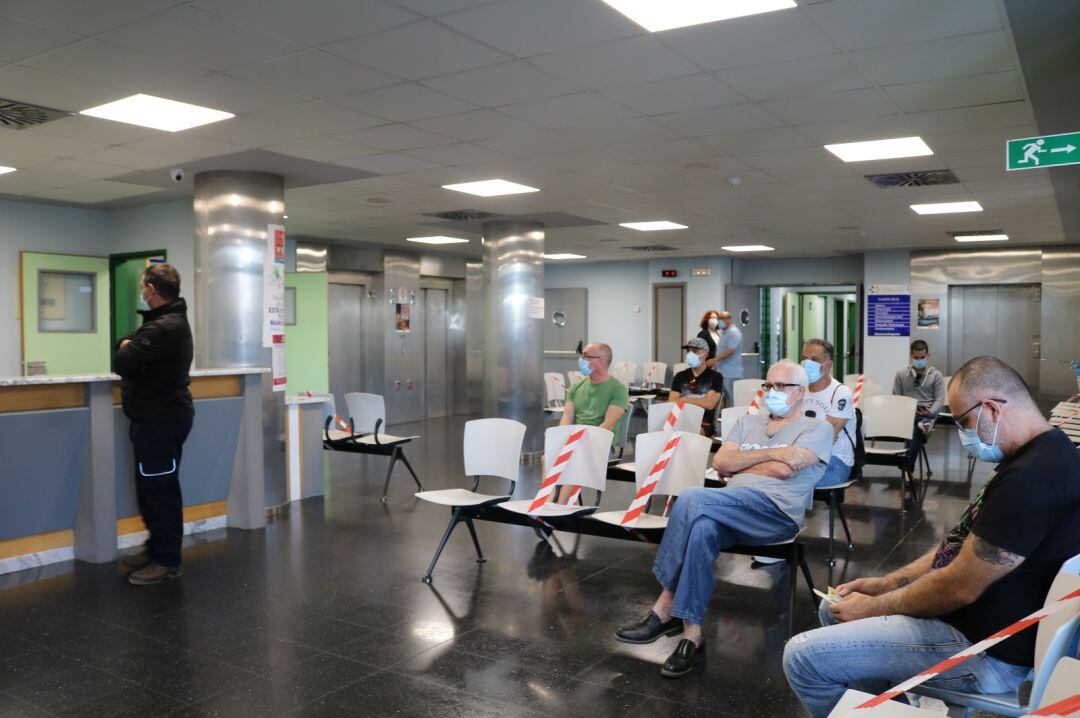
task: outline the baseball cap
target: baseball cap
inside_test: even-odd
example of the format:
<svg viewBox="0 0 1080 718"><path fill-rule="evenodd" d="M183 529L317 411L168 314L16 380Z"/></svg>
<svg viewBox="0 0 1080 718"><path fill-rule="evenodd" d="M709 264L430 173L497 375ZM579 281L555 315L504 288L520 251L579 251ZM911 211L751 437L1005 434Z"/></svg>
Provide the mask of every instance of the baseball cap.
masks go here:
<svg viewBox="0 0 1080 718"><path fill-rule="evenodd" d="M706 341L700 337L693 337L686 342L683 346L682 349L701 350L708 350L708 345Z"/></svg>

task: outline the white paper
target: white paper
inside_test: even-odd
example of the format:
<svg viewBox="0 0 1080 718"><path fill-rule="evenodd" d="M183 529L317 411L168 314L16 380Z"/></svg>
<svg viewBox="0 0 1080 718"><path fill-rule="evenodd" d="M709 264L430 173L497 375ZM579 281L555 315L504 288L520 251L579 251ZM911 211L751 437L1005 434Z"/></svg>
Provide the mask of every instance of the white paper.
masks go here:
<svg viewBox="0 0 1080 718"><path fill-rule="evenodd" d="M284 334L285 321L284 302L285 256L285 231L283 226L272 224L268 225L266 250L264 256L264 274L263 291L264 317L262 338L264 347L274 347L274 336Z"/></svg>
<svg viewBox="0 0 1080 718"><path fill-rule="evenodd" d="M530 297L527 306L527 316L531 319L544 319L545 315L545 297Z"/></svg>
<svg viewBox="0 0 1080 718"><path fill-rule="evenodd" d="M287 379L286 374L285 347L285 336L282 334L275 336L271 354L271 359L273 382L273 391L277 392L286 390Z"/></svg>

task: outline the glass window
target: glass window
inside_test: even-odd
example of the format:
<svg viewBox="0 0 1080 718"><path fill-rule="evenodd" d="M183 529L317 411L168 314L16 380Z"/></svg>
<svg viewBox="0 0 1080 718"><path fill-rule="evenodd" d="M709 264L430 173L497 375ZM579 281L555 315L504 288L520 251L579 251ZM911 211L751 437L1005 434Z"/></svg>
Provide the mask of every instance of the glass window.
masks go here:
<svg viewBox="0 0 1080 718"><path fill-rule="evenodd" d="M92 333L96 331L95 320L95 274L87 273L40 270L38 274L38 332L47 332Z"/></svg>

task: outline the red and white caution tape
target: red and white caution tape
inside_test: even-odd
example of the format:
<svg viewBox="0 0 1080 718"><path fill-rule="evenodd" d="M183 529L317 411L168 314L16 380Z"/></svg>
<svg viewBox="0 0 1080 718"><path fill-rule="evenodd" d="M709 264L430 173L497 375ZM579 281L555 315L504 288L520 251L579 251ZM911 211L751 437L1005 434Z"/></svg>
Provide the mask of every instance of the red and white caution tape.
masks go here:
<svg viewBox="0 0 1080 718"><path fill-rule="evenodd" d="M751 402L747 413L751 415L759 413L764 397L764 393L762 389L759 389Z"/></svg>
<svg viewBox="0 0 1080 718"><path fill-rule="evenodd" d="M681 434L676 432L668 441L654 463L646 479L636 493L630 505L620 522L621 526L632 527L636 525L658 483L669 463L681 439Z"/></svg>
<svg viewBox="0 0 1080 718"><path fill-rule="evenodd" d="M339 416L335 415L334 418L336 425L340 427L343 431L351 431L350 426ZM309 397L314 397L311 391L307 389L306 394Z"/></svg>
<svg viewBox="0 0 1080 718"><path fill-rule="evenodd" d="M573 453L586 433L586 428L581 428L570 435L549 470L528 510L530 513L538 510L549 501L554 491L556 483ZM571 501L576 499L576 495L572 495ZM576 493L581 492L578 488Z"/></svg>
<svg viewBox="0 0 1080 718"><path fill-rule="evenodd" d="M1034 712L1026 715L1028 716L1067 716L1080 715L1080 693L1079 693L1041 708Z"/></svg>
<svg viewBox="0 0 1080 718"><path fill-rule="evenodd" d="M853 394L853 405L858 407L861 394L865 380L865 374L859 374L856 383Z"/></svg>
<svg viewBox="0 0 1080 718"><path fill-rule="evenodd" d="M685 402L676 402L666 418L663 430L668 431L675 431L677 426L678 421L685 406Z"/></svg>
<svg viewBox="0 0 1080 718"><path fill-rule="evenodd" d="M1053 603L1038 610L983 640L925 670L879 695L857 706L850 712L845 714L845 718L858 716L860 711L875 707L901 695L915 687L963 663L993 646L1037 624L1046 618L1068 608L1077 609L1077 599L1080 599L1080 588Z"/></svg>

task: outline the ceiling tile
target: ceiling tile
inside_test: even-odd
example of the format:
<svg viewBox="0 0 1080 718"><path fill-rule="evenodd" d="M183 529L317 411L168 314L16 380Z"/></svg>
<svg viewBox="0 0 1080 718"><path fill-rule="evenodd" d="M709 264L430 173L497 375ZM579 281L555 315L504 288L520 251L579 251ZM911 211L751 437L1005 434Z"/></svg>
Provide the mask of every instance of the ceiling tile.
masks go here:
<svg viewBox="0 0 1080 718"><path fill-rule="evenodd" d="M79 36L0 15L0 62L18 62L61 47L78 40Z"/></svg>
<svg viewBox="0 0 1080 718"><path fill-rule="evenodd" d="M861 49L896 44L908 44L929 40L995 30L1002 27L996 0L954 0L944 3L937 0L835 0L810 6L806 9L844 50Z"/></svg>
<svg viewBox="0 0 1080 718"><path fill-rule="evenodd" d="M458 143L454 144L410 150L405 154L442 165L453 166L496 161L507 158L505 154L470 143Z"/></svg>
<svg viewBox="0 0 1080 718"><path fill-rule="evenodd" d="M578 0L506 0L489 5L444 16L440 21L489 45L521 57L554 52L640 34L643 29L602 2L582 2Z"/></svg>
<svg viewBox="0 0 1080 718"><path fill-rule="evenodd" d="M417 127L461 140L470 141L485 140L532 132L538 129L536 125L494 110L479 110L466 113L417 121L411 124Z"/></svg>
<svg viewBox="0 0 1080 718"><path fill-rule="evenodd" d="M84 0L0 0L0 14L13 16L35 23L87 36L93 35L175 7L175 3L170 0L95 0L91 3Z"/></svg>
<svg viewBox="0 0 1080 718"><path fill-rule="evenodd" d="M73 155L80 154L103 148L105 144L76 138L60 137L42 132L43 126L17 131L0 130L0 148L8 149L61 157L67 157Z"/></svg>
<svg viewBox="0 0 1080 718"><path fill-rule="evenodd" d="M236 25L217 16L186 6L180 7L99 35L99 39L132 49L215 70L226 70L264 60L301 49L299 45Z"/></svg>
<svg viewBox="0 0 1080 718"><path fill-rule="evenodd" d="M580 93L503 107L502 111L533 123L553 129L557 129L594 122L608 121L638 116L636 112L592 92Z"/></svg>
<svg viewBox="0 0 1080 718"><path fill-rule="evenodd" d="M967 36L862 50L850 53L851 59L878 85L888 85L917 82L1012 70L1016 69L1016 59L1003 30Z"/></svg>
<svg viewBox="0 0 1080 718"><path fill-rule="evenodd" d="M153 137L137 141L126 145L132 149L143 150L169 155L181 155L188 159L198 159L234 153L240 151L241 147L235 144L216 141L192 135L188 133L160 133Z"/></svg>
<svg viewBox="0 0 1080 718"><path fill-rule="evenodd" d="M656 115L697 110L745 102L746 98L709 74L696 74L604 90L601 94L645 114Z"/></svg>
<svg viewBox="0 0 1080 718"><path fill-rule="evenodd" d="M522 102L571 93L578 88L564 81L551 77L525 62L515 61L427 80L424 84L437 90L476 104L489 107Z"/></svg>
<svg viewBox="0 0 1080 718"><path fill-rule="evenodd" d="M0 175L0 179L13 177L17 175L22 175L25 168L38 166L55 161L58 157L54 155L28 152L24 150L10 147L0 147L0 165L19 168L20 172L12 173L7 173Z"/></svg>
<svg viewBox="0 0 1080 718"><path fill-rule="evenodd" d="M416 14L377 0L321 0L317 2L269 2L265 0L194 0L193 6L233 20L238 23L269 34L309 46L317 46L350 37L377 32L416 19Z"/></svg>
<svg viewBox="0 0 1080 718"><path fill-rule="evenodd" d="M334 103L354 108L363 112L389 120L405 122L444 115L455 114L475 109L475 105L441 93L417 83L404 83L353 95L333 98Z"/></svg>
<svg viewBox="0 0 1080 718"><path fill-rule="evenodd" d="M599 147L609 147L613 145L665 140L678 138L680 134L650 118L637 118L588 124L566 129L561 132L575 140Z"/></svg>
<svg viewBox="0 0 1080 718"><path fill-rule="evenodd" d="M0 69L0 86L3 97L29 103L42 105L71 112L76 112L124 97L127 93L120 89L54 74L19 65L8 65Z"/></svg>
<svg viewBox="0 0 1080 718"><path fill-rule="evenodd" d="M423 20L374 34L330 44L324 49L347 59L384 72L409 79L419 79L473 69L510 60L511 56L485 46L431 20Z"/></svg>
<svg viewBox="0 0 1080 718"><path fill-rule="evenodd" d="M594 89L645 82L695 73L698 68L681 56L668 48L652 35L641 35L601 44L534 57L529 60L548 73L587 89Z"/></svg>
<svg viewBox="0 0 1080 718"><path fill-rule="evenodd" d="M758 100L784 98L870 87L870 83L843 54L835 54L790 61L732 69L716 73L720 78L748 98Z"/></svg>
<svg viewBox="0 0 1080 718"><path fill-rule="evenodd" d="M796 127L799 133L811 140L815 144L820 145L843 142L850 142L910 136L918 133L907 118L898 114L864 118L800 125Z"/></svg>
<svg viewBox="0 0 1080 718"><path fill-rule="evenodd" d="M1030 104L1025 101L1018 101L978 107L968 107L908 114L908 118L918 134L929 134L993 128L1035 123Z"/></svg>
<svg viewBox="0 0 1080 718"><path fill-rule="evenodd" d="M1008 72L890 86L883 88L903 112L915 112L993 104L1026 99L1022 79L1017 71Z"/></svg>
<svg viewBox="0 0 1080 718"><path fill-rule="evenodd" d="M393 0L395 4L427 16L435 16L461 10L490 2L492 0Z"/></svg>
<svg viewBox="0 0 1080 718"><path fill-rule="evenodd" d="M118 147L110 147L74 157L76 159L87 162L99 162L133 169L144 170L157 168L187 159L183 155L177 154L160 153L117 146Z"/></svg>
<svg viewBox="0 0 1080 718"><path fill-rule="evenodd" d="M698 140L706 150L716 154L721 154L766 151L813 146L814 142L790 127L778 127L768 129L739 131L722 134L699 136Z"/></svg>
<svg viewBox="0 0 1080 718"><path fill-rule="evenodd" d="M313 101L281 107L277 107L249 115L249 117L292 128L298 131L322 134L334 134L354 131L385 124L385 120L350 110L325 101Z"/></svg>
<svg viewBox="0 0 1080 718"><path fill-rule="evenodd" d="M129 173L131 169L124 167L104 164L99 162L89 162L81 160L61 159L37 166L41 171L67 175L74 177L90 179L102 179L119 176Z"/></svg>
<svg viewBox="0 0 1080 718"><path fill-rule="evenodd" d="M869 88L804 97L765 101L760 104L776 116L791 124L837 121L855 118L874 117L893 114L896 108L877 88Z"/></svg>
<svg viewBox="0 0 1080 718"><path fill-rule="evenodd" d="M55 136L71 138L104 145L120 145L159 135L161 131L80 115L74 116L51 122L43 126L33 129L32 132Z"/></svg>
<svg viewBox="0 0 1080 718"><path fill-rule="evenodd" d="M450 144L454 141L448 137L436 134L405 125L393 124L337 135L340 139L361 145L380 149L386 151L395 151L446 144Z"/></svg>
<svg viewBox="0 0 1080 718"><path fill-rule="evenodd" d="M144 92L159 86L188 80L208 74L206 70L119 47L95 40L85 40L37 57L24 63L30 67L87 81L94 81L104 78L112 85L133 92Z"/></svg>
<svg viewBox="0 0 1080 718"><path fill-rule="evenodd" d="M318 136L294 140L280 144L265 147L266 150L283 154L321 162L334 162L379 153L383 150L363 146L328 137Z"/></svg>
<svg viewBox="0 0 1080 718"><path fill-rule="evenodd" d="M235 145L242 147L258 147L285 142L310 134L287 127L247 117L238 117L187 130L188 134Z"/></svg>
<svg viewBox="0 0 1080 718"><path fill-rule="evenodd" d="M723 69L835 54L836 47L820 28L799 10L792 9L668 31L664 33L665 42L686 57L708 69Z"/></svg>
<svg viewBox="0 0 1080 718"><path fill-rule="evenodd" d="M321 98L358 92L395 83L395 78L367 69L336 56L317 50L309 50L233 70L230 74L285 91L313 98Z"/></svg>
<svg viewBox="0 0 1080 718"><path fill-rule="evenodd" d="M681 138L668 140L616 145L608 148L613 152L638 162L648 162L697 159L701 157L703 151L702 147L696 140L688 138Z"/></svg>
<svg viewBox="0 0 1080 718"><path fill-rule="evenodd" d="M665 115L656 118L660 123L677 130L688 136L706 135L774 127L785 124L754 103L746 103L712 109Z"/></svg>
<svg viewBox="0 0 1080 718"><path fill-rule="evenodd" d="M349 160L339 161L337 164L379 174L399 174L439 168L438 164L400 154L389 153L385 154L367 156Z"/></svg>
<svg viewBox="0 0 1080 718"><path fill-rule="evenodd" d="M580 150L589 147L586 143L572 138L563 133L552 131L541 131L481 141L477 144L508 154L518 156L533 156Z"/></svg>
<svg viewBox="0 0 1080 718"><path fill-rule="evenodd" d="M174 100L192 103L241 115L295 104L303 98L294 94L283 92L223 73L214 73L188 81L160 88L153 93Z"/></svg>

